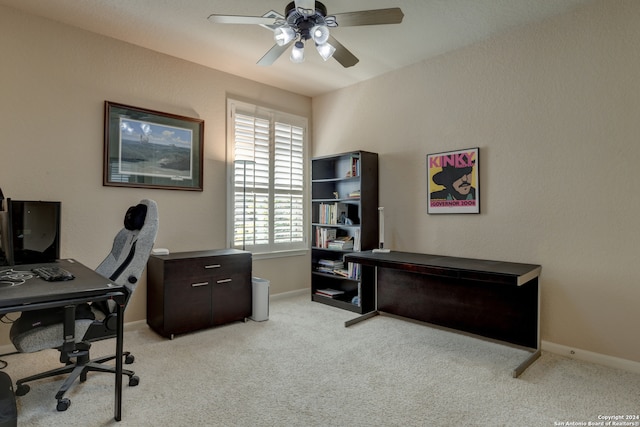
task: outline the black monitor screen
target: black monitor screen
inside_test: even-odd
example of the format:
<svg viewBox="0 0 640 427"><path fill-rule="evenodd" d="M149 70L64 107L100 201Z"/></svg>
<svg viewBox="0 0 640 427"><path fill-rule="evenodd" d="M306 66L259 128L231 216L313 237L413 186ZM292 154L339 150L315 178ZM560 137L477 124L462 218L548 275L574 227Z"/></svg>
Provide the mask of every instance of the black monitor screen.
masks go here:
<svg viewBox="0 0 640 427"><path fill-rule="evenodd" d="M61 202L35 201L23 201L9 200L8 206L11 228L14 264L25 264L47 262L51 262L59 259Z"/></svg>
<svg viewBox="0 0 640 427"><path fill-rule="evenodd" d="M0 208L0 266L9 265L13 264L12 256L13 252L10 246L11 240L11 234L8 219L8 213Z"/></svg>

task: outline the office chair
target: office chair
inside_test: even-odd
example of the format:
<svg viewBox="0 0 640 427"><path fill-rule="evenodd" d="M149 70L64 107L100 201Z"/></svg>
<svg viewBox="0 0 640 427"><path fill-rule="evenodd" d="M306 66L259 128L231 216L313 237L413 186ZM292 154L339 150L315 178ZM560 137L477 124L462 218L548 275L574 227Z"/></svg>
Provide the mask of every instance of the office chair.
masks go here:
<svg viewBox="0 0 640 427"><path fill-rule="evenodd" d="M76 343L73 350L68 351L63 348L64 340L64 309L50 309L25 312L13 323L10 333L11 341L19 352L34 352L52 348L60 351L60 360L65 366L16 381L15 395L22 396L29 392L30 387L24 383L44 378L70 373L56 395L58 411L65 411L69 406L71 401L63 396L77 378L84 382L89 371L115 373L115 366L104 365L104 362L115 359L114 355L91 360L89 350L92 342L115 337L117 324L115 301L109 300L76 306L75 335ZM157 205L154 201L145 199L135 206L130 207L125 215L124 226L115 237L111 251L94 271L120 285L124 285L128 291L125 304L125 308L145 267L156 237L158 225ZM123 370L123 374L129 376L129 386L138 386L139 379L132 370ZM133 363L134 357L128 352L124 352L125 364Z"/></svg>

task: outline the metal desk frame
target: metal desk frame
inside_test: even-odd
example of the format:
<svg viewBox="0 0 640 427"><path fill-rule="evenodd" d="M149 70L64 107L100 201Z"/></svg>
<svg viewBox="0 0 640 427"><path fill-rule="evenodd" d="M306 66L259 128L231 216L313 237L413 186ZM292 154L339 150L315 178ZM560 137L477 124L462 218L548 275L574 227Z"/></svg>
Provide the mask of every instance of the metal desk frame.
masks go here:
<svg viewBox="0 0 640 427"><path fill-rule="evenodd" d="M116 302L117 329L116 334L116 353L115 396L114 419L120 422L122 414L122 387L124 324L123 313L128 293L126 288L107 279L85 266L72 259L67 259L51 263L8 266L0 266L0 273L12 269L16 278L13 284L7 281L0 280L0 316L9 313L37 310L58 307L65 307L65 326L64 349L73 349L75 343L74 332L68 328L74 328L75 320L75 307L80 304L112 299ZM31 268L50 265L59 266L71 272L77 278L73 280L61 282L46 282L30 272Z"/></svg>
<svg viewBox="0 0 640 427"><path fill-rule="evenodd" d="M344 260L376 269L375 292L375 310L345 322L345 328L384 313L398 317L435 325L454 331L460 331L530 351L531 355L511 372L515 379L541 355L540 322L540 290L538 279L542 266L536 265L401 252L377 253L369 251L352 253L344 256ZM474 307L466 300L468 293L473 293L474 302L484 297L483 305L477 309L494 312L485 308L495 303L496 314L485 320L486 325L478 324L477 318L482 316L462 313ZM382 286L384 299L380 308L379 294Z"/></svg>

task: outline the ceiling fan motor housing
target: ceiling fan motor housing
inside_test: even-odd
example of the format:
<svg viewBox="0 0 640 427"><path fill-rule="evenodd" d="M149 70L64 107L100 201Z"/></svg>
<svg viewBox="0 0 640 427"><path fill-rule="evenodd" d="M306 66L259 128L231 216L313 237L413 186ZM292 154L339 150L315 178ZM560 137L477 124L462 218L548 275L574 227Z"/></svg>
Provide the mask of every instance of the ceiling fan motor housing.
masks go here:
<svg viewBox="0 0 640 427"><path fill-rule="evenodd" d="M315 1L315 10L314 14L306 15L302 13L296 7L295 2L290 2L285 9L286 22L292 27L297 29L302 39L307 40L312 38L310 32L312 28L319 25L330 26L336 26L326 21L327 9L321 2Z"/></svg>
<svg viewBox="0 0 640 427"><path fill-rule="evenodd" d="M315 14L319 14L323 17L327 15L327 11L326 6L322 3L316 0L315 5ZM297 12L295 4L295 2L291 2L286 6L285 11L285 16L288 20L289 15L292 11L296 11ZM300 16L304 16L301 13Z"/></svg>

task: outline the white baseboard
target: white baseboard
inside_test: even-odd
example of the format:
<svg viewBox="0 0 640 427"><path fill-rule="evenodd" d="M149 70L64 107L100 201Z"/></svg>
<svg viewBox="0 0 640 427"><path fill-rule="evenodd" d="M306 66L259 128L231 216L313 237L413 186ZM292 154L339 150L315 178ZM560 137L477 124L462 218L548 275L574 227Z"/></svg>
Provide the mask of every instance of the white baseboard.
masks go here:
<svg viewBox="0 0 640 427"><path fill-rule="evenodd" d="M546 341L542 341L541 345L542 350L579 360L594 363L635 373L640 373L640 362L633 361L580 349L570 347Z"/></svg>
<svg viewBox="0 0 640 427"><path fill-rule="evenodd" d="M270 295L270 300L274 300L283 299L291 297L303 295L307 294L309 295L309 299L311 299L311 293L309 288L303 288L301 289L279 293L278 294Z"/></svg>

